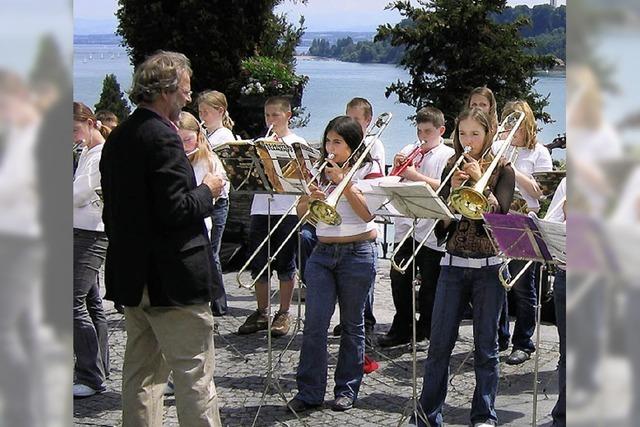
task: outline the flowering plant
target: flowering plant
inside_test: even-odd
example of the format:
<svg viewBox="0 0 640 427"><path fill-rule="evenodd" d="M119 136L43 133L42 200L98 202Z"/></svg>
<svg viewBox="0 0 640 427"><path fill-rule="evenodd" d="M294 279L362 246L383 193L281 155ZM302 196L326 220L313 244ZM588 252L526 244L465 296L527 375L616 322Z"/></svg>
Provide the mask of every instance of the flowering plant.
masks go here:
<svg viewBox="0 0 640 427"><path fill-rule="evenodd" d="M308 81L308 77L296 75L293 68L271 57L263 56L255 56L241 61L241 84L240 93L243 95L249 95L260 94L266 96L299 93Z"/></svg>

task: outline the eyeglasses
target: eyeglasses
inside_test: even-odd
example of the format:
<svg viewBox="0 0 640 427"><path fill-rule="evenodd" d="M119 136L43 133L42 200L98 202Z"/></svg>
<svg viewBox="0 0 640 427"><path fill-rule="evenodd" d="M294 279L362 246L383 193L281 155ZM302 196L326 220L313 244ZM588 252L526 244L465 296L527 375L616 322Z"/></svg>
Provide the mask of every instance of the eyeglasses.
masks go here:
<svg viewBox="0 0 640 427"><path fill-rule="evenodd" d="M186 90L182 88L178 87L178 88L184 96L188 97L192 97L191 96L193 92L190 90Z"/></svg>

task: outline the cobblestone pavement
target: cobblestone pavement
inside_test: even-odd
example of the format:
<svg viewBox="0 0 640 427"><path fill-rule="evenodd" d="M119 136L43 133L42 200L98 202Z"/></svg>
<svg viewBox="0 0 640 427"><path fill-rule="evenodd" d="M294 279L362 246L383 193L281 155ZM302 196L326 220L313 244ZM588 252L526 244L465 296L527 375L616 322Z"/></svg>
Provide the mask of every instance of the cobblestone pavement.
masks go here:
<svg viewBox="0 0 640 427"><path fill-rule="evenodd" d="M265 332L240 337L236 332L245 317L255 309L255 301L252 292L238 287L234 273L225 274L225 282L230 306L228 316L216 319L218 331L215 337L216 353L216 371L215 382L220 400L221 415L224 426L251 426L259 408L256 426L397 426L402 416L403 410L412 395L412 366L411 347L407 345L390 349L367 351L381 364L378 370L365 376L356 406L348 412L333 412L327 407L304 414L300 420L286 412L279 389L287 400L294 396L295 375L302 338L301 330L273 340L274 379L262 400L266 385L268 361L267 337ZM114 426L121 423L121 371L126 337L123 316L114 310L111 302L105 301L109 321L112 370L106 393L74 401L74 425L83 426L93 425ZM501 363L499 389L496 405L500 426L524 426L532 424L534 363L532 359L519 366L511 366ZM452 378L444 410L445 421L452 426L467 426L475 381L471 356L467 359L473 340L470 322L464 320L451 363ZM558 346L556 328L551 325L543 325L541 331L538 407L538 425L549 424L549 414L557 398L557 374ZM388 330L394 313L390 288L388 260L380 260L375 293L374 312L377 318L376 333L381 335ZM333 376L340 338L329 335L330 363L326 402L332 400ZM417 393L421 390L423 366L429 344L423 343L417 346ZM166 397L165 402L165 426L178 426L174 397ZM331 328L338 322L337 310L332 320ZM507 355L505 352L500 355L503 362Z"/></svg>

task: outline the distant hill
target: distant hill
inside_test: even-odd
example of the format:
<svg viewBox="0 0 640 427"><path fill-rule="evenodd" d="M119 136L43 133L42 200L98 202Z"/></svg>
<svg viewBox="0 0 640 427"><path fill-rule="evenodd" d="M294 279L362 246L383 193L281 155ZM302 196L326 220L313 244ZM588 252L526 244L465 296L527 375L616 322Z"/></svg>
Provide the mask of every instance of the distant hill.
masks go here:
<svg viewBox="0 0 640 427"><path fill-rule="evenodd" d="M535 42L536 46L529 52L541 55L551 54L566 62L566 5L555 8L549 5L538 5L531 8L525 5L507 7L503 13L493 17L497 22L504 23L513 22L522 15L530 19L531 25L522 28L520 32L522 36ZM399 63L403 55L403 48L391 46L388 41L372 41L376 33L358 33L359 39L354 38L351 34L345 34L335 41L335 36L340 33L331 33L333 38L323 37L321 33L308 33L307 38L315 35L307 51L307 55L332 58L348 62L371 63ZM399 25L408 26L413 25L410 19L404 19Z"/></svg>

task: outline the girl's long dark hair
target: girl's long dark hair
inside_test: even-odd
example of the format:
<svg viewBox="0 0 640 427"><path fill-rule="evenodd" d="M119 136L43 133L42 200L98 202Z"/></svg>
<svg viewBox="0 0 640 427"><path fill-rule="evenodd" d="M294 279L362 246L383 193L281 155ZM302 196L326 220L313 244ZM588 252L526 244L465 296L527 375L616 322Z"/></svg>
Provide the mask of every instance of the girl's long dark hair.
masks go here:
<svg viewBox="0 0 640 427"><path fill-rule="evenodd" d="M321 150L324 159L327 155L325 144L327 138L327 134L331 131L335 132L343 138L352 151L352 154L349 160L349 164L353 165L358 158L360 153L364 150L365 145L361 143L364 137L361 125L354 119L348 116L338 116L330 121L324 131ZM364 162L372 162L373 160L369 152L365 158Z"/></svg>

